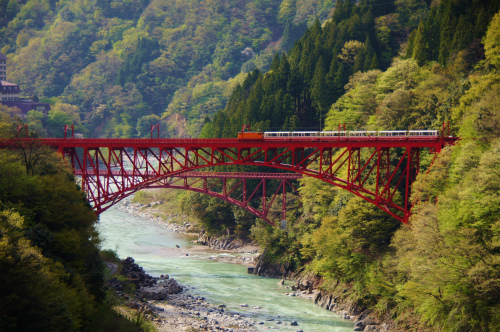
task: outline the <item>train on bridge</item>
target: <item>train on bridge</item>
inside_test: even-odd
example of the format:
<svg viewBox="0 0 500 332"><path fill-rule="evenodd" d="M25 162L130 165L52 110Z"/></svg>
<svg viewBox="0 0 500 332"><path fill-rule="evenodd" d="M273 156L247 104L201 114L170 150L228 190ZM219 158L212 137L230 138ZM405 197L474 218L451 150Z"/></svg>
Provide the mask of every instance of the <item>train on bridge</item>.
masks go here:
<svg viewBox="0 0 500 332"><path fill-rule="evenodd" d="M395 140L399 139L403 140L412 139L419 139L423 140L430 139L435 139L439 137L439 130L402 130L380 131L296 131L252 132L243 130L243 131L238 134L238 139L243 140L266 140L270 141L279 140L294 140L322 141L333 140L341 140L345 139L352 140Z"/></svg>

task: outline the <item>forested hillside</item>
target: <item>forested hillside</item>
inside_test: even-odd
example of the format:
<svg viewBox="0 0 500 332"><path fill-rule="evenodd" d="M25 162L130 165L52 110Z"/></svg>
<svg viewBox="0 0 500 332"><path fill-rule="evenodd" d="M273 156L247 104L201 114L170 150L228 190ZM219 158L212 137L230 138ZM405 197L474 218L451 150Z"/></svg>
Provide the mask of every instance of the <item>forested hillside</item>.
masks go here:
<svg viewBox="0 0 500 332"><path fill-rule="evenodd" d="M235 212L230 224L213 217L209 213L223 215L221 206L213 210L214 200L193 194L183 206L210 225L209 230L250 228L250 235L268 249L264 260L286 272L311 273L322 277L324 290L333 292L339 299L352 302L360 308L370 308L382 319L394 319L398 331L496 331L500 329L500 223L499 196L500 141L500 3L489 1L465 1L443 0L414 7L413 1L395 1L392 9L376 14L362 0L358 5L338 3L332 20L322 26L316 22L288 53L275 57L269 72L254 71L232 94L226 108L205 124L202 134L233 138L243 123L251 123L255 128L282 130L313 128L334 129L341 123L346 123L348 129L439 129L445 120L451 123L451 134L463 138L456 146L447 148L438 155L423 153L419 178L414 185L411 200L415 204L409 226L403 225L366 201L311 177L299 180L303 206L300 214L285 231L266 226L259 220L251 227ZM200 205L209 209L194 209Z"/></svg>
<svg viewBox="0 0 500 332"><path fill-rule="evenodd" d="M78 331L137 331L146 325L140 315L131 321L112 308L119 305L105 286L105 268L100 247L100 239L97 230L97 217L76 182L71 170L57 152L50 148L37 145L35 141L18 143L16 150L0 149L0 332L21 331L65 332ZM0 138L13 137L17 126L21 121L16 112L0 104Z"/></svg>
<svg viewBox="0 0 500 332"><path fill-rule="evenodd" d="M2 13L0 43L2 52L8 56L8 80L19 84L26 98L36 94L40 100L53 103L53 114L49 117L54 124L75 123L79 131L90 137L140 137L149 135L150 125L158 123L162 117L162 136L198 136L205 116L225 107L229 95L236 84L245 78L243 74L256 68L267 70L275 52L286 50L303 34L307 25L311 25L316 17L326 20L334 6L333 1L295 0L236 1L230 0L200 1L169 1L165 0L143 1L82 1L23 0L1 2L0 7ZM39 115L32 111L29 123L40 129Z"/></svg>
<svg viewBox="0 0 500 332"><path fill-rule="evenodd" d="M250 123L254 129L268 130L321 129L336 129L339 123L346 123L349 129L359 129L368 123L368 117L374 114L377 107L377 99L395 88L387 79L380 84L379 91L370 85L369 89L357 90L355 85L360 80L376 83L377 74L360 75L373 69L387 70L386 76L408 75L412 65L393 63L393 57L401 53L415 60L420 66L429 61L437 61L442 67L454 60L461 50L466 65L472 66L484 57L484 50L481 41L490 19L500 6L488 1L441 1L440 6L430 6L424 2L400 1L383 5L373 1L362 1L357 5L350 1L337 1L336 9L331 19L321 26L318 20L288 53L275 56L269 71L265 73L256 71L247 77L244 83L236 87L225 110L217 113L205 131L216 137L234 137L243 124ZM404 123L390 122L380 123L380 128L389 129L403 128L407 129L426 128L436 124L422 118L422 111ZM352 94L366 94L358 97L371 104L359 105L349 104ZM441 114L432 118L442 122L448 114ZM348 91L341 102L337 100ZM414 86L406 86L405 90L410 90ZM355 74L355 78L348 81Z"/></svg>
<svg viewBox="0 0 500 332"><path fill-rule="evenodd" d="M204 137L235 137L243 123L260 130L335 129L342 122L350 129L439 129L444 121L450 122L452 135L461 137L461 141L438 154L422 153L420 173L412 189L413 214L409 225L403 225L368 202L318 180L307 178L298 181L302 198L294 197L300 213L290 218L287 230L273 229L251 215L223 202L197 194L185 194L180 203L181 209L198 219L208 234L232 234L253 239L266 248L264 262L287 273L311 274L321 277L323 290L332 292L340 299L371 310L382 319L393 319L400 331L499 331L500 323L500 2L484 0L407 0L321 1L153 1L149 2L119 1L93 4L83 1L2 1L4 17L2 25L3 51L9 58L9 80L20 83L28 95L35 94L54 105L45 125L36 111L28 115L29 124L56 136L55 125L74 122L87 136L148 137L150 125L162 120L162 136L200 135Z"/></svg>

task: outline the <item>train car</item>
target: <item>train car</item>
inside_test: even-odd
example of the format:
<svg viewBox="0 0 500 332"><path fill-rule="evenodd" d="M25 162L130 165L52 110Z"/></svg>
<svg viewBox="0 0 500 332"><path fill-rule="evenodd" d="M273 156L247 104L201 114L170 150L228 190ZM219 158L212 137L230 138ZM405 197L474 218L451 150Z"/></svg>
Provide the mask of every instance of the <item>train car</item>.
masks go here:
<svg viewBox="0 0 500 332"><path fill-rule="evenodd" d="M321 139L322 138L327 139L331 138L335 139L340 138L344 138L348 136L348 132L346 131L323 131L319 133Z"/></svg>
<svg viewBox="0 0 500 332"><path fill-rule="evenodd" d="M408 131L404 130L396 130L392 131L379 131L378 133L378 137L380 140L391 139L406 139L408 136Z"/></svg>
<svg viewBox="0 0 500 332"><path fill-rule="evenodd" d="M239 132L238 135L238 139L253 139L251 140L258 139L263 139L264 137L264 133L262 132Z"/></svg>
<svg viewBox="0 0 500 332"><path fill-rule="evenodd" d="M439 131L437 130L412 130L408 131L408 137L414 139L434 139L439 136Z"/></svg>
<svg viewBox="0 0 500 332"><path fill-rule="evenodd" d="M349 139L356 140L374 139L375 138L377 137L377 131L349 131L348 134Z"/></svg>
<svg viewBox="0 0 500 332"><path fill-rule="evenodd" d="M319 133L321 132L315 131L295 131L290 134L292 134L292 138L296 139L297 138L315 138L319 137Z"/></svg>
<svg viewBox="0 0 500 332"><path fill-rule="evenodd" d="M286 138L291 137L291 133L293 132L288 132L282 131L284 132L264 132L264 138L268 139L277 138Z"/></svg>

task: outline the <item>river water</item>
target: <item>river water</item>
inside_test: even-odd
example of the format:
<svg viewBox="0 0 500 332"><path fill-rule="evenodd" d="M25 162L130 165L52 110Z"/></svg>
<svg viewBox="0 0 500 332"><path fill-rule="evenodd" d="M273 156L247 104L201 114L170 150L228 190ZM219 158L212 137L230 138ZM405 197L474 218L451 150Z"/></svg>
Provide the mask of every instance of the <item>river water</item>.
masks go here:
<svg viewBox="0 0 500 332"><path fill-rule="evenodd" d="M305 332L345 332L353 330L353 323L342 319L337 315L317 306L310 300L285 295L289 290L277 284L277 279L261 277L247 274L245 266L217 261L217 257L225 254L212 250L188 250L195 245L188 236L176 233L155 222L143 219L112 207L100 215L99 230L103 242L101 248L116 250L120 258L132 257L149 274L156 277L164 273L176 279L181 285L189 286L188 292L193 295L204 296L208 302L215 304L226 304L226 312L234 312L253 317L257 322L264 321L265 325L255 325L263 331L277 328L281 331L295 331L300 328ZM297 321L300 326L276 325L277 319L284 322ZM240 307L240 304L248 304L248 307ZM272 317L275 321L265 321Z"/></svg>

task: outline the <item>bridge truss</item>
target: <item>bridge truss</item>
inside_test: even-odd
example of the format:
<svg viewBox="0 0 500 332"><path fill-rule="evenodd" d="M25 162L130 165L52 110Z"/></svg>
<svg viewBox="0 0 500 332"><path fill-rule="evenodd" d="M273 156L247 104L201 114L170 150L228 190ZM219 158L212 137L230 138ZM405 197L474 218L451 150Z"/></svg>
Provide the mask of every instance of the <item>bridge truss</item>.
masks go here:
<svg viewBox="0 0 500 332"><path fill-rule="evenodd" d="M175 175L171 177L165 178L148 186L148 188L163 188L187 190L205 194L224 200L245 210L262 219L269 224L275 226L275 224L270 216L271 208L279 196L281 199L281 203L280 216L282 221L286 221L287 201L287 189L296 196L300 197L300 195L291 181L301 178L302 174L292 173L267 173L245 172L183 172ZM268 181L279 181L278 186L274 182L271 187ZM270 192L269 188L274 188ZM300 208L300 205L295 207Z"/></svg>
<svg viewBox="0 0 500 332"><path fill-rule="evenodd" d="M443 146L454 143L456 138L433 137L429 138L415 138L371 137L355 138L350 137L337 139L267 140L209 139L87 139L66 138L62 139L38 139L40 144L54 147L69 160L76 174L82 175L82 186L98 214L108 207L140 189L168 184L168 178L176 177L180 178L181 173L227 165L258 166L279 169L314 177L346 190L370 202L404 223L408 222L411 207L409 200L411 186L419 171L421 149L428 148L432 152L439 152ZM190 189L186 184L183 189Z"/></svg>

